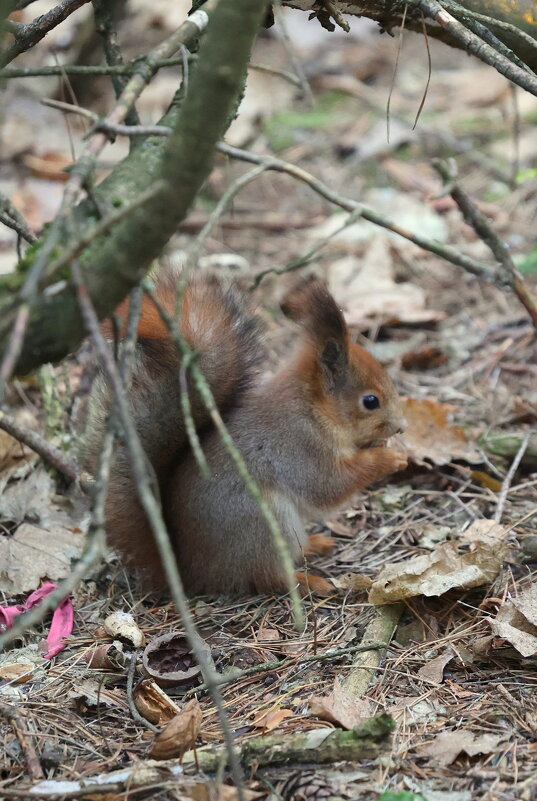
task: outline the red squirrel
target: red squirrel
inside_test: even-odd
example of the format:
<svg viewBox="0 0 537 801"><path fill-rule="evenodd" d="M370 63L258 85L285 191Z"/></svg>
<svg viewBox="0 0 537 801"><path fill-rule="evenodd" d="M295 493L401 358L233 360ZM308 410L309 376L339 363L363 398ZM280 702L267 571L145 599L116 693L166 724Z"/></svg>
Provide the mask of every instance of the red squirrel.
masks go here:
<svg viewBox="0 0 537 801"><path fill-rule="evenodd" d="M260 380L257 369L262 353L258 323L244 294L235 287L225 289L217 279L201 275L190 278L185 289L179 325L182 333L199 355L199 362L231 434L252 475L275 514L296 563L307 553L329 551L331 539L317 535L307 538L305 523L341 506L356 492L406 466L406 456L385 445L388 438L404 429L405 422L395 386L376 358L351 341L343 315L328 291L318 280L301 281L285 297L280 307L285 315L301 327L297 349L272 377ZM183 581L189 593L242 594L252 592L278 592L287 590L286 579L265 520L234 467L217 431L211 425L200 398L191 392L193 416L212 475L204 478L188 445L181 409L179 381L180 359L152 302L145 298L138 330L137 355L130 394L131 408L144 447L158 483L165 517ZM126 448L119 443L107 503L107 530L110 543L120 549L132 563L158 574L159 561L130 473ZM94 463L112 398L101 378L93 398L87 464ZM175 277L166 274L158 278L157 295L168 311L175 307ZM327 580L299 572L295 576L302 587L324 594L332 588Z"/></svg>

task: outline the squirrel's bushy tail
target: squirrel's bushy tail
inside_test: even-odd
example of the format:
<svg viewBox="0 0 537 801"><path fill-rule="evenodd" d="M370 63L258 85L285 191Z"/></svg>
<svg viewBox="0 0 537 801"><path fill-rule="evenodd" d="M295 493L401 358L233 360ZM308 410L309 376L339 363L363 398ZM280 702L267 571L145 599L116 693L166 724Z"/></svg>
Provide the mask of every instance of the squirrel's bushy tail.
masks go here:
<svg viewBox="0 0 537 801"><path fill-rule="evenodd" d="M255 377L262 353L259 318L251 311L248 296L235 285L228 285L213 276L195 273L186 283L180 304L179 331L197 355L197 361L213 393L218 408L223 412L239 404L242 396ZM143 298L131 385L128 398L135 424L159 490L163 494L173 467L188 446L181 406L180 372L181 358L157 309L149 297ZM145 568L155 578L161 579L160 561L144 511L139 501L131 469L127 443L120 440L116 447L106 505L107 542L121 551L129 565ZM94 472L114 396L102 374L95 382L90 403L83 458L86 468ZM176 303L177 272L166 269L155 276L155 294L160 303L173 318ZM210 416L187 375L193 419L198 432L210 426ZM124 321L127 317L128 305L126 300L115 311ZM105 323L102 330L109 335L112 327Z"/></svg>

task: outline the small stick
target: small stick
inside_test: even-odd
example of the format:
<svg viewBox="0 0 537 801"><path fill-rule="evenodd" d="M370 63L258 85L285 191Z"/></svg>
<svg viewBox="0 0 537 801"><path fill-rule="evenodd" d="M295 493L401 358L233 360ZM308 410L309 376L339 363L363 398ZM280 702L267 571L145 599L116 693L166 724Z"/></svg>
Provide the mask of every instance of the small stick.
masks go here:
<svg viewBox="0 0 537 801"><path fill-rule="evenodd" d="M505 273L504 280L517 296L531 318L533 324L537 329L537 299L527 287L521 273L514 263L507 245L498 235L486 217L456 181L457 176L455 165L437 161L432 164L447 185L447 190L461 211L465 220L474 230L479 237L488 247L494 256L504 269Z"/></svg>
<svg viewBox="0 0 537 801"><path fill-rule="evenodd" d="M35 781L44 779L44 773L37 753L32 742L31 738L26 736L25 727L21 714L15 708L15 707L5 703L0 703L0 716L9 721L19 743L25 758L28 773L31 779Z"/></svg>
<svg viewBox="0 0 537 801"><path fill-rule="evenodd" d="M219 681L220 686L236 683L246 678L268 672L276 671L292 665L300 666L307 663L337 660L352 654L365 652L369 654L373 651L379 649L383 649L387 646L385 642L370 642L354 646L347 646L337 649L330 649L321 653L312 654L304 656L293 656L256 665L238 672L223 676ZM185 692L185 699L194 696L209 689L204 683Z"/></svg>
<svg viewBox="0 0 537 801"><path fill-rule="evenodd" d="M159 734L161 730L160 728L149 721L140 713L136 706L133 694L135 673L137 657L137 653L133 652L130 659L127 676L127 699L131 715L133 719L153 732Z"/></svg>
<svg viewBox="0 0 537 801"><path fill-rule="evenodd" d="M91 489L93 482L90 475L81 471L75 461L71 459L37 432L22 426L11 416L0 410L0 428L30 448L38 454L70 483L78 483L85 493Z"/></svg>
<svg viewBox="0 0 537 801"><path fill-rule="evenodd" d="M363 636L363 641L381 642L382 646L375 645L375 651L363 650L355 661L352 668L343 684L343 689L361 698L366 692L374 676L384 657L387 647L393 636L404 608L403 604L397 603L378 607L376 616L367 626Z"/></svg>
<svg viewBox="0 0 537 801"><path fill-rule="evenodd" d="M501 519L509 490L513 479L528 446L531 434L528 430L525 435L515 456L511 464L508 472L502 484L494 517L494 520L499 523Z"/></svg>

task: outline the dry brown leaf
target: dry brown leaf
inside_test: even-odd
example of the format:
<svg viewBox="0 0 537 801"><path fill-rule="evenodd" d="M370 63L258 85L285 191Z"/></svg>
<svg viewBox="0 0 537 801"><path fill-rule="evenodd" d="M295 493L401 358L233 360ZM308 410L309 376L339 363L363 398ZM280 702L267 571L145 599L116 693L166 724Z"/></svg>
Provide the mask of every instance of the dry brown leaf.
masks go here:
<svg viewBox="0 0 537 801"><path fill-rule="evenodd" d="M72 560L78 559L81 553L85 537L82 533L72 531L66 528L52 526L47 529L25 523L20 525L12 537L0 536L0 589L10 595L22 594L38 588L42 579L56 580L64 577L70 572Z"/></svg>
<svg viewBox="0 0 537 801"><path fill-rule="evenodd" d="M189 791L189 796L196 801L237 801L239 797L238 790L234 787L210 780L203 783L196 783ZM265 793L256 792L244 787L242 790L244 801L253 801L266 795Z"/></svg>
<svg viewBox="0 0 537 801"><path fill-rule="evenodd" d="M4 663L0 665L0 680L13 683L24 683L30 679L35 668L34 664L23 662L14 662L10 663Z"/></svg>
<svg viewBox="0 0 537 801"><path fill-rule="evenodd" d="M438 465L444 465L455 459L459 459L472 463L478 463L483 460L476 446L469 442L462 428L450 425L448 421L448 413L453 410L452 406L427 399L420 400L406 397L403 401L404 412L409 425L401 437L409 459L417 464L424 465L428 462Z"/></svg>
<svg viewBox="0 0 537 801"><path fill-rule="evenodd" d="M446 649L442 654L426 663L418 672L418 676L438 685L442 683L443 679L444 669L449 662L455 657L455 653L450 649Z"/></svg>
<svg viewBox="0 0 537 801"><path fill-rule="evenodd" d="M396 282L394 276L394 267L389 238L379 235L371 242L363 258L348 256L331 263L329 277L330 290L346 310L346 318L349 324L362 327L372 320L398 321L415 323L440 319L441 315L437 311L426 309L426 295L422 288L410 282Z"/></svg>
<svg viewBox="0 0 537 801"><path fill-rule="evenodd" d="M309 704L311 713L322 719L333 723L341 728L350 730L362 724L365 718L370 717L370 711L369 702L365 699L357 696L343 689L341 680L337 677L332 692L327 696L309 699Z"/></svg>
<svg viewBox="0 0 537 801"><path fill-rule="evenodd" d="M418 746L416 750L420 756L428 756L439 765L446 766L450 764L463 752L470 756L494 753L505 736L488 734L476 735L472 731L458 729L454 731L442 732L430 743Z"/></svg>
<svg viewBox="0 0 537 801"><path fill-rule="evenodd" d="M502 487L502 483L485 472L480 470L474 470L470 472L473 480L478 482L480 486L487 488L496 493L500 492Z"/></svg>
<svg viewBox="0 0 537 801"><path fill-rule="evenodd" d="M107 634L115 639L119 640L134 648L139 648L145 646L145 635L139 627L130 613L119 610L108 615L103 624L103 628Z"/></svg>
<svg viewBox="0 0 537 801"><path fill-rule="evenodd" d="M495 619L490 621L493 632L498 636L506 640L517 649L522 656L527 657L537 655L537 582L523 591L515 598L508 599L499 610Z"/></svg>
<svg viewBox="0 0 537 801"><path fill-rule="evenodd" d="M339 577L332 579L332 582L336 588L346 591L356 591L369 590L372 584L372 579L368 576L362 574L350 572Z"/></svg>
<svg viewBox="0 0 537 801"><path fill-rule="evenodd" d="M22 461L35 456L30 449L11 436L0 428L0 471L6 470L18 465Z"/></svg>
<svg viewBox="0 0 537 801"><path fill-rule="evenodd" d="M253 724L256 728L260 728L267 732L275 729L286 719L293 716L294 714L292 710L283 708L278 708L260 716L254 720Z"/></svg>
<svg viewBox="0 0 537 801"><path fill-rule="evenodd" d="M136 689L134 693L134 703L139 712L148 720L152 723L159 726L163 726L170 722L176 715L180 713L180 709L166 693L155 683L151 681L144 680Z"/></svg>
<svg viewBox="0 0 537 801"><path fill-rule="evenodd" d="M83 655L89 667L95 669L104 669L110 671L122 671L126 668L128 660L126 655L123 651L121 642L103 644L89 650Z"/></svg>
<svg viewBox="0 0 537 801"><path fill-rule="evenodd" d="M183 708L166 726L156 737L148 753L150 757L157 759L181 758L186 751L193 748L202 724L202 711L197 699L192 699Z"/></svg>
<svg viewBox="0 0 537 801"><path fill-rule="evenodd" d="M493 520L476 520L457 540L441 543L431 553L388 566L382 569L373 584L369 593L369 602L380 605L419 595L432 596L439 596L453 588L467 589L491 583L498 573L503 561L507 546L502 537L505 529Z"/></svg>
<svg viewBox="0 0 537 801"><path fill-rule="evenodd" d="M409 369L426 370L444 363L447 361L447 355L440 349L434 346L426 345L425 345L405 351L401 359L401 364L404 369Z"/></svg>
<svg viewBox="0 0 537 801"><path fill-rule="evenodd" d="M72 158L64 154L60 153L49 152L39 156L32 154L27 154L23 159L25 166L29 168L32 174L39 178L65 182L69 178L69 173L64 169L73 164Z"/></svg>
<svg viewBox="0 0 537 801"><path fill-rule="evenodd" d="M266 628L261 628L259 629L257 637L258 641L268 642L273 641L279 641L281 637L279 631L275 629Z"/></svg>

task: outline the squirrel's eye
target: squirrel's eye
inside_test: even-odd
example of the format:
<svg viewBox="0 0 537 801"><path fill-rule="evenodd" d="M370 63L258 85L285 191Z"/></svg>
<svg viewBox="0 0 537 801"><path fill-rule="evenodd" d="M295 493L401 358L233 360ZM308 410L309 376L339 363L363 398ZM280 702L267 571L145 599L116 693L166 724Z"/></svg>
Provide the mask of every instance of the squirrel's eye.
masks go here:
<svg viewBox="0 0 537 801"><path fill-rule="evenodd" d="M362 404L366 410L374 410L380 407L380 403L379 398L373 394L369 394L362 397Z"/></svg>

